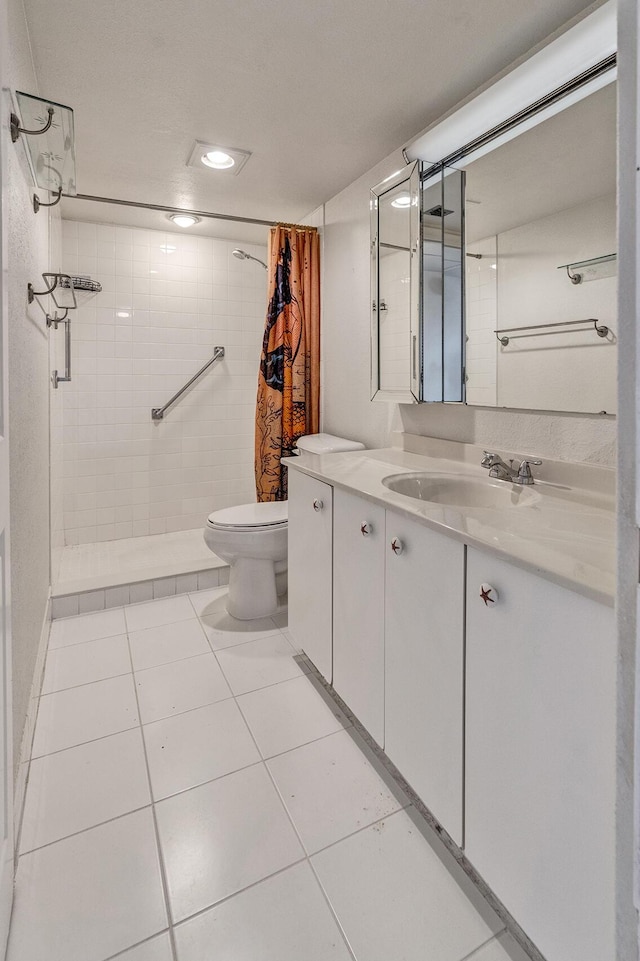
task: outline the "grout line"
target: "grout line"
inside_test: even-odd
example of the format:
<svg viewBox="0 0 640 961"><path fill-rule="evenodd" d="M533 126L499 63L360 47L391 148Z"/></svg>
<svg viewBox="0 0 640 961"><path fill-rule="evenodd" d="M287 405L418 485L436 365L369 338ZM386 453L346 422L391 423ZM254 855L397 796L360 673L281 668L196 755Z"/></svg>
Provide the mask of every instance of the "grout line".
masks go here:
<svg viewBox="0 0 640 961"><path fill-rule="evenodd" d="M159 866L167 920L169 927L169 936L173 961L178 961L177 949L173 929L173 915L171 909L167 871L161 842L156 809L153 797L153 789L149 763L141 716L137 687L134 681L135 697L138 711L140 735L142 740L143 752L149 792L151 799L151 811L153 820ZM128 633L127 640L132 670L133 675L133 661Z"/></svg>
<svg viewBox="0 0 640 961"><path fill-rule="evenodd" d="M125 636L126 632L126 624L125 626L125 630L117 632L116 634L109 634L103 637L92 638L81 641L77 641L67 644L57 645L54 647L48 646L47 657L49 653L54 653L60 650L64 650L82 645L88 643L101 640L107 640L112 638ZM109 612L121 610L123 608L111 608ZM91 615L77 615L77 617L85 617ZM66 620L71 620L71 618L67 619L58 619L59 621ZM106 613L103 611L98 612L90 612L93 613ZM53 620L52 624L56 622Z"/></svg>
<svg viewBox="0 0 640 961"><path fill-rule="evenodd" d="M151 808L151 800L147 804L133 808L112 817L95 823L79 830L47 842L36 847L20 852L20 857L36 853L59 843L89 832L94 829L117 821L129 816Z"/></svg>
<svg viewBox="0 0 640 961"><path fill-rule="evenodd" d="M180 796L223 779L242 772L266 762L261 758L257 760L214 777L204 780L185 788L180 789L169 794L156 798L152 795L153 803L158 804L163 802Z"/></svg>
<svg viewBox="0 0 640 961"><path fill-rule="evenodd" d="M114 955L110 955L105 961L117 961L127 955L132 950L148 944L165 934L169 935L171 941L170 929L167 927L150 936L150 937L131 945Z"/></svg>
<svg viewBox="0 0 640 961"><path fill-rule="evenodd" d="M86 681L64 687L51 691L46 691L41 693L38 699L39 701L44 697L48 697L52 695L62 693L80 688L89 686L121 677L129 676L130 672L128 671L122 672L121 672L102 678L95 679L90 681Z"/></svg>
<svg viewBox="0 0 640 961"><path fill-rule="evenodd" d="M111 732L89 740L66 746L44 754L35 755L30 759L30 763L42 760L46 758L72 750L76 748L100 741L126 733L136 729L140 724L140 720L131 727L116 731Z"/></svg>

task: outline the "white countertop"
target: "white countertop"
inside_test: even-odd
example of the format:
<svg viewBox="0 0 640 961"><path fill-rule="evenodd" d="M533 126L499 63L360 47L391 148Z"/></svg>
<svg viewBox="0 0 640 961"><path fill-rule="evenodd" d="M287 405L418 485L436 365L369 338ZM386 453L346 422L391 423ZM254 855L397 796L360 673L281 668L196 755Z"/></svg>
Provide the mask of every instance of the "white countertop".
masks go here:
<svg viewBox="0 0 640 961"><path fill-rule="evenodd" d="M290 467L414 519L436 530L444 531L468 545L488 549L549 580L609 605L613 604L615 593L615 520L612 471L591 466L566 465L556 462L544 472L549 476L524 489L537 495L532 502L504 509L455 507L421 500L391 491L382 482L388 475L421 471L459 475L513 487L509 482L489 480L488 472L479 466L481 450L467 445L435 441L431 446L437 457L396 448L315 455L306 453L282 461ZM589 487L575 487L575 479L583 476Z"/></svg>

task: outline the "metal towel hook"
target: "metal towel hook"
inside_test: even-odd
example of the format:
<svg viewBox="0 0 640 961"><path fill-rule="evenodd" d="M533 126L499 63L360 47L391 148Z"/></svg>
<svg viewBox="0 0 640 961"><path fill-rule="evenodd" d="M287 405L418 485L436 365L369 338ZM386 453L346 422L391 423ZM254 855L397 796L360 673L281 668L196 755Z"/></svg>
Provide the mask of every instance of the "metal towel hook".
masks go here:
<svg viewBox="0 0 640 961"><path fill-rule="evenodd" d="M37 136L46 133L52 125L54 112L54 108L50 106L47 109L48 115L48 119L43 127L37 130L31 130L21 127L19 118L15 113L11 113L10 120L11 139L14 144L22 133L28 136Z"/></svg>

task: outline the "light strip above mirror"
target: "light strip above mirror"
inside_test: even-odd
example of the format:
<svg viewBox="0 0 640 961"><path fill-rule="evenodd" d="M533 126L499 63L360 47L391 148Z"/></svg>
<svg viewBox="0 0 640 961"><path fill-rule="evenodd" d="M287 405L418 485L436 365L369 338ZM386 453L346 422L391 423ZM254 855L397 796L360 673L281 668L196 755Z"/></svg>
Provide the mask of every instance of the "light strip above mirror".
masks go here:
<svg viewBox="0 0 640 961"><path fill-rule="evenodd" d="M609 61L613 68L600 72L591 80L572 92L558 103L550 105L542 116L549 116L616 79L615 58L617 43L616 0L608 0L605 4L498 81L405 147L403 153L407 161L418 159L435 164L459 151L462 145L470 144L492 130L500 127L545 97L573 82L575 78ZM541 122L539 110L531 120L523 120L511 132L500 135L506 140L518 135L532 125ZM497 146L494 139L491 149ZM479 150L474 159L481 155Z"/></svg>

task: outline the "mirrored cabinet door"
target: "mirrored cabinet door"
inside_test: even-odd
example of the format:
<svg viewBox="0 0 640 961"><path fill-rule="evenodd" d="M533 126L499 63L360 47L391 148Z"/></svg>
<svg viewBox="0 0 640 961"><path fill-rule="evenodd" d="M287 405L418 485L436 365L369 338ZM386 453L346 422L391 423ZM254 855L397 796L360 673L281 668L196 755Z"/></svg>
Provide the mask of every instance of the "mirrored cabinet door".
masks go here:
<svg viewBox="0 0 640 961"><path fill-rule="evenodd" d="M372 368L371 373L372 399L411 403L421 399L421 342L420 319L421 281L419 266L420 220L419 196L420 190L420 163L416 162L374 187L371 192L371 301L372 317L371 346Z"/></svg>
<svg viewBox="0 0 640 961"><path fill-rule="evenodd" d="M404 403L421 401L462 402L464 390L463 365L464 342L463 323L463 294L464 272L462 268L464 213L464 172L441 166L425 174L420 163L416 162L374 187L371 192L372 399Z"/></svg>

